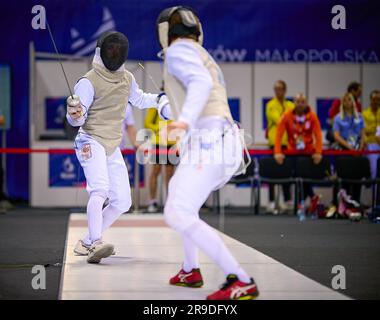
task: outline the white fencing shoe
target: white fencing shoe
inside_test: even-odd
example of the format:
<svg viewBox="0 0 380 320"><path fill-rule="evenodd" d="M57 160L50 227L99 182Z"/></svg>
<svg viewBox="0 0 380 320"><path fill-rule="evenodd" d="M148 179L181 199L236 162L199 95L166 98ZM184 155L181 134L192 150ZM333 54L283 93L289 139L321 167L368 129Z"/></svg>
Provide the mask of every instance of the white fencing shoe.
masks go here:
<svg viewBox="0 0 380 320"><path fill-rule="evenodd" d="M88 254L88 252L91 246L90 245L86 245L82 240L79 240L76 245L74 249L74 253L77 255L82 256L87 256Z"/></svg>
<svg viewBox="0 0 380 320"><path fill-rule="evenodd" d="M85 244L82 240L78 240L78 241L73 251L74 251L74 254L78 256L87 256L88 254L89 248L90 250L91 245L89 245ZM115 249L112 254L113 255L117 254L116 253Z"/></svg>
<svg viewBox="0 0 380 320"><path fill-rule="evenodd" d="M108 244L101 241L102 240L98 240L93 243L89 249L88 254L87 262L90 263L98 263L104 258L108 257L112 255L114 251L114 247L112 244Z"/></svg>

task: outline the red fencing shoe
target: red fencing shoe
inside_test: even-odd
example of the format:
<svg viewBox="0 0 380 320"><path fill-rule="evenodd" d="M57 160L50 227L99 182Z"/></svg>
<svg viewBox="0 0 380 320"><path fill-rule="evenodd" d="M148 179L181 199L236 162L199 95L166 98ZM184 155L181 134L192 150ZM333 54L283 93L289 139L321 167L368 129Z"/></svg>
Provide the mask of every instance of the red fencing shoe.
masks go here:
<svg viewBox="0 0 380 320"><path fill-rule="evenodd" d="M203 281L201 273L199 268L195 269L193 269L189 272L188 273L181 269L178 274L171 278L169 282L172 285L188 287L198 288L203 286Z"/></svg>
<svg viewBox="0 0 380 320"><path fill-rule="evenodd" d="M207 297L207 300L251 300L257 297L260 294L257 287L252 277L250 283L245 283L239 280L236 275L232 274L227 276L226 282L222 285L221 289L213 293Z"/></svg>

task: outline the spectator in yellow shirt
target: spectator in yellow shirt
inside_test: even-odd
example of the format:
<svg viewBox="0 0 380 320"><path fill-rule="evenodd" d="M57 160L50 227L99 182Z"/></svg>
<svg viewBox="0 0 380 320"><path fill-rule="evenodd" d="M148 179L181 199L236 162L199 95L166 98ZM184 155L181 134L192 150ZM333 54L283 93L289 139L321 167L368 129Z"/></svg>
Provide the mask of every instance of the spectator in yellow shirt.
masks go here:
<svg viewBox="0 0 380 320"><path fill-rule="evenodd" d="M267 135L269 147L273 149L275 142L277 127L283 114L287 111L294 109L294 103L286 99L287 84L282 80L277 80L274 85L274 92L275 96L267 103L265 109L267 121ZM275 196L274 193L274 185L269 185L269 203L267 211L274 213L278 211L278 209L274 201ZM283 193L286 204L284 209L292 208L292 204L290 200L290 185L283 185ZM287 136L288 135L284 134L282 140L282 146L287 146Z"/></svg>
<svg viewBox="0 0 380 320"><path fill-rule="evenodd" d="M145 128L153 130L152 141L153 152L154 150L152 161L152 169L150 173L149 180L149 196L150 198L148 208L148 212L153 213L158 211L157 186L157 181L158 177L161 173L162 169L165 168L165 185L167 190L168 185L169 181L172 176L174 172L174 165L177 164L172 162L174 156L168 157L167 153L171 147L175 144L175 141L163 141L159 134L159 129L163 126L169 124L172 120L166 121L161 119L158 114L157 110L155 108L151 108L147 110L145 121Z"/></svg>
<svg viewBox="0 0 380 320"><path fill-rule="evenodd" d="M364 125L365 141L367 145L367 150L372 151L380 151L380 147L377 141L376 136L376 131L378 126L380 126L380 91L375 90L370 93L370 106L362 112L362 116L364 121ZM377 166L377 161L379 157L379 154L369 154L368 157L370 163L371 173L372 178L376 178Z"/></svg>

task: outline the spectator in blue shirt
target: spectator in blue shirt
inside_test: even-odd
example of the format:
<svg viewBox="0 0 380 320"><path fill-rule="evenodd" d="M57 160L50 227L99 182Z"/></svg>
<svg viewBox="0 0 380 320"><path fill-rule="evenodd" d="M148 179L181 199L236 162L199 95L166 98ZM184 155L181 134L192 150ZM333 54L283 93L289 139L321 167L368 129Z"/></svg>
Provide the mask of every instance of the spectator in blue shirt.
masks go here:
<svg viewBox="0 0 380 320"><path fill-rule="evenodd" d="M339 147L343 149L352 150L363 150L365 145L364 134L364 123L361 114L356 110L355 106L355 102L351 94L347 93L342 99L342 102L340 108L340 113L334 118L333 129L334 134L334 138Z"/></svg>
<svg viewBox="0 0 380 320"><path fill-rule="evenodd" d="M362 117L355 107L355 101L353 97L350 93L346 93L342 100L339 114L335 116L333 126L334 138L336 143L340 149L351 150L363 150L365 146L364 131L364 122ZM342 186L352 198L360 203L361 185L343 183ZM336 199L337 189L334 192L334 199Z"/></svg>

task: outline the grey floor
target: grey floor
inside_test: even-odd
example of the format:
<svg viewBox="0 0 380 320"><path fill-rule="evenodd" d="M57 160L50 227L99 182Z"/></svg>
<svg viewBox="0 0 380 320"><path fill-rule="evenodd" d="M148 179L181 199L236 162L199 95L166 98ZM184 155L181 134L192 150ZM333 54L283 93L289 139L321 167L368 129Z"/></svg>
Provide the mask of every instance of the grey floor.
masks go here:
<svg viewBox="0 0 380 320"><path fill-rule="evenodd" d="M64 249L69 211L58 209L40 209L20 208L5 214L0 214L0 299L57 299L61 272L61 267L50 266L46 267L46 290L34 290L31 284L33 277L37 274L31 274L32 266L37 265L53 265L57 263L62 263L63 259Z"/></svg>
<svg viewBox="0 0 380 320"><path fill-rule="evenodd" d="M380 224L373 224L365 220L358 223L354 223L347 220L307 220L301 223L293 216L270 216L264 215L254 216L237 212L226 213L224 233L258 250L320 283L330 287L333 274L331 273L333 265L343 265L346 270L346 289L340 292L356 299L380 299ZM219 219L216 215L202 214L203 218L215 227L219 226Z"/></svg>
<svg viewBox="0 0 380 320"><path fill-rule="evenodd" d="M343 293L356 299L380 299L380 225L369 224L366 220L356 224L345 220L323 220L300 222L293 216L253 216L240 210L234 210L225 215L224 233L254 248L326 286L330 286L332 277L331 270L334 265L343 265L347 272L347 288ZM47 278L47 290L33 290L31 286L32 277L31 266L37 264L47 264L62 263L69 211L60 209L40 209L20 208L0 216L0 299L57 299L61 272L61 268L52 266L46 268ZM202 213L202 218L218 229L220 220L215 213Z"/></svg>

